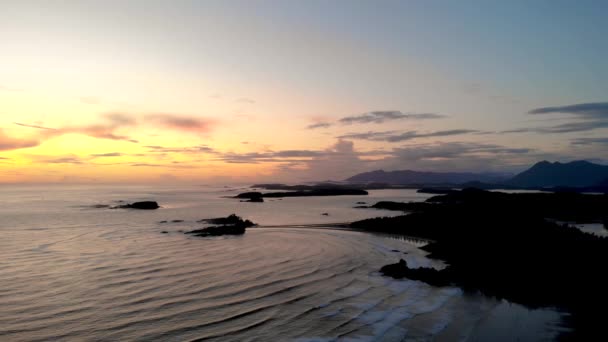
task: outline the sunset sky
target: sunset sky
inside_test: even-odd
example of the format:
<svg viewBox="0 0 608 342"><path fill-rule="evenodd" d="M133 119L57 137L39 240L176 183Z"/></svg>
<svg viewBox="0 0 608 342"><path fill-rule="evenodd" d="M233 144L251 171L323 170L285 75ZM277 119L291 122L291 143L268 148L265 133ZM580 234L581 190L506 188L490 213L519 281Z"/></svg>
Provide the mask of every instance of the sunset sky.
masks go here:
<svg viewBox="0 0 608 342"><path fill-rule="evenodd" d="M0 2L0 182L133 182L182 181L193 182L341 180L362 171L407 169L435 171L518 171L539 160L566 161L581 159L608 163L608 1L113 1L48 1L4 0Z"/></svg>

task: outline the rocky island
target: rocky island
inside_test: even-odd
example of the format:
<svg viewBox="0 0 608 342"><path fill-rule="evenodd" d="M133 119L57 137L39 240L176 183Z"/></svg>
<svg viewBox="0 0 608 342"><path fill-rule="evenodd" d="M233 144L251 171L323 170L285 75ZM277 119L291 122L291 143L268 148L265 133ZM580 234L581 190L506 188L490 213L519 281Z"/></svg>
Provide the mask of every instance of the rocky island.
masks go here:
<svg viewBox="0 0 608 342"><path fill-rule="evenodd" d="M214 226L208 227L185 232L185 234L202 237L229 235L240 235L244 234L247 228L255 226L255 224L249 220L244 220L240 217L234 214L232 214L227 217L204 219L197 222L212 224L216 225Z"/></svg>
<svg viewBox="0 0 608 342"><path fill-rule="evenodd" d="M356 195L368 195L367 191L361 189L341 188L314 188L316 189L281 192L269 192L265 193L257 192L247 192L239 194L233 198L242 199L247 199L252 202L257 202L264 198L274 198L297 197L322 196L333 196Z"/></svg>
<svg viewBox="0 0 608 342"><path fill-rule="evenodd" d="M113 209L133 209L152 210L157 209L160 207L157 202L153 201L142 201L140 202L136 202L128 204L116 206L117 207L113 207Z"/></svg>

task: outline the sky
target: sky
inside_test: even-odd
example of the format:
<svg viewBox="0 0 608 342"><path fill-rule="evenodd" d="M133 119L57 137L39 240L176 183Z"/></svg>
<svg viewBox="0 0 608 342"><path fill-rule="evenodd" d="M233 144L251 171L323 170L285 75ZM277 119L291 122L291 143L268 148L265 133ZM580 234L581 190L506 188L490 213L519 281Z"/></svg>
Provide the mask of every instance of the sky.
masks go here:
<svg viewBox="0 0 608 342"><path fill-rule="evenodd" d="M267 182L296 182L345 179L357 173L379 169L398 170L490 172L519 172L539 160L566 161L583 159L608 164L608 26L606 1L361 1L355 0L311 1L151 1L54 1L2 0L0 4L0 183Z"/></svg>

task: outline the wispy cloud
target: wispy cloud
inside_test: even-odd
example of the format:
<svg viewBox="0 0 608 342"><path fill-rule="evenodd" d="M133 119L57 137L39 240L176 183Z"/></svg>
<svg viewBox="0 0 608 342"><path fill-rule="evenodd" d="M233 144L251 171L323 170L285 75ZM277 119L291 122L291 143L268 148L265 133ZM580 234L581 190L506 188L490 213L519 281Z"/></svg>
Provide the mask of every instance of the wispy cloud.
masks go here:
<svg viewBox="0 0 608 342"><path fill-rule="evenodd" d="M374 123L378 124L394 120L402 120L406 119L415 120L438 119L446 117L443 115L432 113L403 113L399 111L374 111L355 116L350 116L339 119L339 122L343 124L368 123Z"/></svg>
<svg viewBox="0 0 608 342"><path fill-rule="evenodd" d="M424 120L445 118L445 115L434 113L404 113L400 111L372 111L363 114L343 117L337 120L337 122L319 121L316 120L305 128L310 129L327 128L337 124L345 125L360 124L367 124L371 123L376 124L380 124L391 121L400 120Z"/></svg>
<svg viewBox="0 0 608 342"><path fill-rule="evenodd" d="M183 116L172 114L151 114L145 116L145 120L154 124L156 124L169 129L197 133L208 133L214 123L212 120L204 118L187 116Z"/></svg>
<svg viewBox="0 0 608 342"><path fill-rule="evenodd" d="M135 118L129 115L120 113L109 113L103 115L102 118L103 122L97 124L78 126L68 126L57 128L53 128L37 125L15 122L14 124L24 127L39 129L45 131L41 135L41 139L44 140L53 137L73 133L82 134L97 138L115 140L122 140L137 143L137 141L127 136L116 133L116 131L124 127L133 126L137 124Z"/></svg>
<svg viewBox="0 0 608 342"><path fill-rule="evenodd" d="M340 139L368 140L373 141L382 141L390 137L398 134L398 131L367 131L369 132L349 133L345 134L338 137Z"/></svg>
<svg viewBox="0 0 608 342"><path fill-rule="evenodd" d="M124 156L124 154L119 152L111 152L111 153L93 154L89 155L92 157L119 157Z"/></svg>
<svg viewBox="0 0 608 342"><path fill-rule="evenodd" d="M512 148L494 144L466 142L446 142L444 143L436 143L425 145L420 145L398 148L394 149L396 156L404 157L417 160L422 159L455 159L462 158L466 156L480 155L513 154L529 154L533 149L525 148Z"/></svg>
<svg viewBox="0 0 608 342"><path fill-rule="evenodd" d="M327 128L332 126L332 124L328 122L317 122L319 123L314 123L307 126L307 129L314 129L323 128Z"/></svg>
<svg viewBox="0 0 608 342"><path fill-rule="evenodd" d="M546 114L561 113L570 114L587 118L596 119L604 119L608 118L608 102L597 102L595 103L583 103L571 105L564 106L550 107L544 107L533 109L528 112L530 114Z"/></svg>
<svg viewBox="0 0 608 342"><path fill-rule="evenodd" d="M60 133L52 134L52 136L72 133L83 134L91 137L103 139L127 141L133 143L138 143L138 140L133 139L128 136L115 133L116 127L103 125L90 125L92 126L74 127L68 127L56 130Z"/></svg>
<svg viewBox="0 0 608 342"><path fill-rule="evenodd" d="M565 114L569 116L570 121L556 125L550 126L526 127L497 132L500 134L519 133L528 133L551 134L581 132L590 131L603 128L608 128L608 102L597 102L595 103L583 103L564 106L536 108L529 111L528 114L537 115Z"/></svg>
<svg viewBox="0 0 608 342"><path fill-rule="evenodd" d="M24 139L14 138L6 135L3 130L0 129L0 151L5 151L25 148L34 147L39 145L41 143L37 140L33 139Z"/></svg>
<svg viewBox="0 0 608 342"><path fill-rule="evenodd" d="M566 123L549 127L542 127L534 129L534 132L543 133L563 133L578 132L589 131L597 129L604 128L608 127L608 120L604 121L596 120L598 121L586 121L574 122Z"/></svg>
<svg viewBox="0 0 608 342"><path fill-rule="evenodd" d="M351 133L338 137L342 139L352 139L376 141L395 142L401 142L420 138L437 137L450 136L468 134L480 132L476 130L466 129L455 129L453 130L448 130L429 132L424 133L416 131L409 131L401 133L397 133L396 131L390 131L378 132L372 131L361 133Z"/></svg>
<svg viewBox="0 0 608 342"><path fill-rule="evenodd" d="M101 120L97 123L87 125L73 126L66 126L55 128L34 124L18 122L13 123L18 126L38 129L42 131L38 137L38 141L43 141L50 138L66 134L81 134L96 138L114 140L125 141L133 143L138 143L139 141L127 135L123 134L127 129L132 129L144 123L150 124L171 130L193 133L208 133L211 129L214 121L208 119L197 117L183 116L171 114L152 114L143 116L144 120L142 121L140 116L127 113L107 113L100 116ZM8 150L12 146L32 145L33 142L20 144L15 141L9 144L6 137L7 142L6 147Z"/></svg>
<svg viewBox="0 0 608 342"><path fill-rule="evenodd" d="M403 169L406 165L408 169L417 170L450 171L459 171L474 172L520 170L522 166L526 166L540 159L555 159L556 155L547 153L529 148L514 148L496 144L467 142L436 142L429 144L417 144L393 149L391 156L387 157L376 164L377 168L392 169Z"/></svg>
<svg viewBox="0 0 608 342"><path fill-rule="evenodd" d="M345 148L345 143L352 147L352 142L339 141L340 145L334 145L331 149L323 150L288 150L257 152L239 153L229 152L219 154L216 160L231 163L244 163L255 164L263 162L282 163L288 162L291 163L297 162L301 163L305 162L309 162L315 159L324 159L340 157L346 153L350 155L352 151ZM384 151L369 151L367 152L361 152L356 155L360 156L366 156L386 154Z"/></svg>
<svg viewBox="0 0 608 342"><path fill-rule="evenodd" d="M42 126L38 125L26 124L24 123L14 122L15 125L18 125L24 127L40 129L47 130L55 130L57 129Z"/></svg>
<svg viewBox="0 0 608 342"><path fill-rule="evenodd" d="M604 145L608 145L608 138L604 137L599 137L597 138L578 138L573 140L571 144L578 145L592 145L597 144Z"/></svg>
<svg viewBox="0 0 608 342"><path fill-rule="evenodd" d="M77 165L84 164L83 160L77 157L61 157L59 158L51 158L43 160L40 160L39 162L51 164L75 164Z"/></svg>
<svg viewBox="0 0 608 342"><path fill-rule="evenodd" d="M505 130L501 131L495 133L500 134L504 134L519 133L523 133L532 132L535 130L532 128L518 128L516 129Z"/></svg>
<svg viewBox="0 0 608 342"><path fill-rule="evenodd" d="M135 116L127 113L114 112L112 113L108 113L101 116L105 118L105 119L109 121L112 125L117 126L133 126L137 124L137 120Z"/></svg>
<svg viewBox="0 0 608 342"><path fill-rule="evenodd" d="M497 134L525 133L553 134L564 133L582 132L594 130L608 127L608 122L600 121L576 121L552 126L542 127L521 128L509 130L501 131Z"/></svg>
<svg viewBox="0 0 608 342"><path fill-rule="evenodd" d="M136 119L131 115L120 113L109 113L102 116L105 122L98 124L70 127L65 127L55 130L56 133L52 133L52 135L60 134L75 133L85 134L86 135L97 138L115 140L122 140L136 143L137 141L125 135L118 134L117 131L122 128L135 126L137 123Z"/></svg>
<svg viewBox="0 0 608 342"><path fill-rule="evenodd" d="M166 147L155 145L148 145L144 147L149 149L149 152L164 153L184 153L188 154L205 153L210 154L219 153L214 149L205 145L194 146L188 147Z"/></svg>
<svg viewBox="0 0 608 342"><path fill-rule="evenodd" d="M198 168L195 165L183 164L179 162L174 162L171 164L165 164L143 163L133 163L129 164L129 166L136 167L154 167L160 168L181 169L189 169Z"/></svg>

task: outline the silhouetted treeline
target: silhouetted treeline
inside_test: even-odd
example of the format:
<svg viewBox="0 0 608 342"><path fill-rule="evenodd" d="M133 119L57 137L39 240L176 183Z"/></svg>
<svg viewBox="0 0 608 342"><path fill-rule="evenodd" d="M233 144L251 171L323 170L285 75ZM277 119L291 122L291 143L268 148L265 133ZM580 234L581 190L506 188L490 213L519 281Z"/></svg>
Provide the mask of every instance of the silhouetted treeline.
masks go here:
<svg viewBox="0 0 608 342"><path fill-rule="evenodd" d="M582 232L577 229L555 223L546 219L601 222L606 215L608 207L608 196L567 193L545 194L515 194L493 193L480 190L469 189L432 198L422 204L382 205L385 209L391 207L414 212L408 215L389 218L369 219L352 223L351 227L372 231L380 231L429 239L435 241L422 248L431 253L428 257L442 259L449 265L445 270L437 271L427 269L411 272L402 264L391 265L392 271L437 285L452 284L470 291L480 291L488 295L533 307L558 307L574 313L570 318L575 334L564 335L563 338L575 337L580 339L595 337L608 336L608 332L603 329L604 319L602 314L608 303L608 280L603 275L608 257L608 240Z"/></svg>
<svg viewBox="0 0 608 342"><path fill-rule="evenodd" d="M318 196L331 196L354 195L368 195L367 191L359 189L341 188L318 188L318 189L284 192L271 192L267 193L255 192L247 192L239 194L234 198L248 199L267 198L301 197Z"/></svg>

